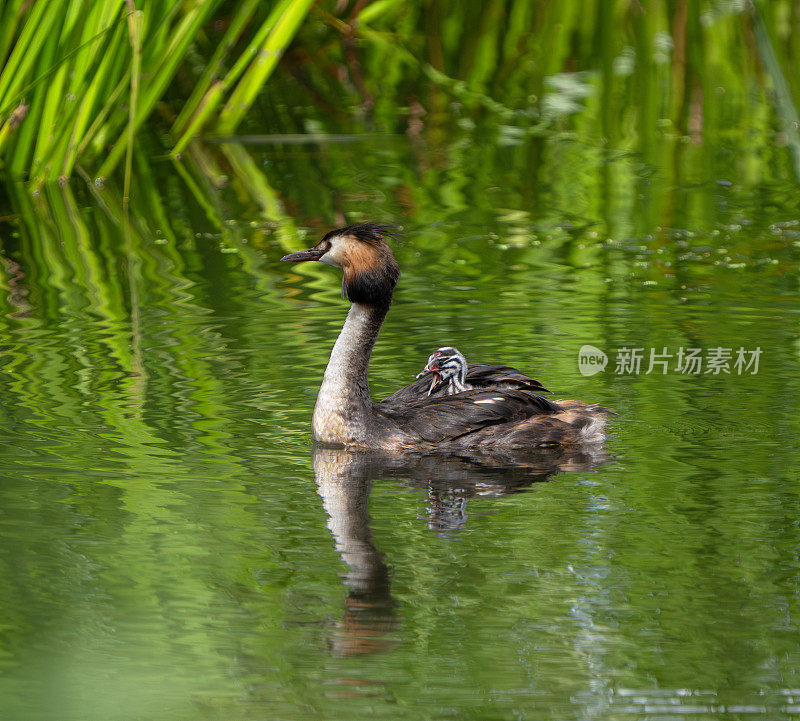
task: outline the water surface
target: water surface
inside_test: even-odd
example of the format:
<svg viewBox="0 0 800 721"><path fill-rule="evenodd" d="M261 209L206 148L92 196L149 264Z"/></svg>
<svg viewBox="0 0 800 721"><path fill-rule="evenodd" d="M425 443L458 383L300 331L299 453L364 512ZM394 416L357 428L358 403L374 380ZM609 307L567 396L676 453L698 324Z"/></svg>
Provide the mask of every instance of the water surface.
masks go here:
<svg viewBox="0 0 800 721"><path fill-rule="evenodd" d="M770 177L744 178L734 144L674 145L676 165L666 169L642 157L559 136L530 146L537 163L513 165L514 147L474 139L429 149L406 137L322 147L238 147L280 187L288 210L278 219L224 192L210 201L229 219L221 233L191 197L180 195L173 169L155 165L161 205L125 224L113 216L115 197L52 189L32 200L19 185L7 185L10 210L4 222L0 418L2 433L0 696L6 717L20 720L249 719L544 719L793 716L800 711L800 647L798 643L800 516L798 248L800 213L790 162L776 165ZM309 245L336 223L369 218L400 223L405 231L394 247L404 275L374 354L370 382L377 397L411 381L435 347L455 343L469 358L518 366L562 396L601 402L617 410L604 457L544 457L519 467L443 458L388 458L313 451L308 422L327 356L346 312L336 271L328 267L279 265L284 250ZM678 348L762 350L758 372L681 374L675 367ZM586 343L605 351L610 365L592 377L578 373L578 349ZM618 350L643 348L645 362L639 374L615 373ZM666 371L646 373L650 349L671 354Z"/></svg>

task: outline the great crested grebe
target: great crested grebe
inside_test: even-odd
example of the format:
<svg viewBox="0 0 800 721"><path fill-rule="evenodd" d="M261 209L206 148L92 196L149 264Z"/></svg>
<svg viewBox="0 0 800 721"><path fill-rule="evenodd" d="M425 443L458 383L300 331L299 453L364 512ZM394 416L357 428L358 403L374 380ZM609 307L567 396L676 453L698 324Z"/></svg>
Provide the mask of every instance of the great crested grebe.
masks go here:
<svg viewBox="0 0 800 721"><path fill-rule="evenodd" d="M291 262L318 261L343 269L342 293L352 305L331 354L312 416L312 430L314 441L324 444L386 450L467 450L485 452L522 450L541 445L599 443L605 438L604 430L608 409L575 401L550 401L529 388L477 388L452 394L410 397L403 395L420 381L378 403L373 402L368 386L367 371L372 350L390 306L394 289L400 276L400 269L385 239L392 234L392 227L374 223L362 223L331 231L313 248L284 256L281 260ZM540 388L538 382L526 379Z"/></svg>

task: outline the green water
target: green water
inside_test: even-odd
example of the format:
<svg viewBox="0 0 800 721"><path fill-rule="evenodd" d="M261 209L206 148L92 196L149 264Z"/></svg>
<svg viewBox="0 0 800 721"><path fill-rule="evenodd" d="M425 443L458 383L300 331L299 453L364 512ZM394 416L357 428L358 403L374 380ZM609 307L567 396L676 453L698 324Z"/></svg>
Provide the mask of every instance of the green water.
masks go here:
<svg viewBox="0 0 800 721"><path fill-rule="evenodd" d="M632 21L615 38L573 16L575 39L557 22L565 56L574 41L580 70L604 69L549 99L581 103L542 133L519 108L528 95L522 61L495 69L508 83L492 85L479 62L491 49L456 44L472 84L517 110L499 111L486 96L414 78L429 115L410 116L400 69L387 78L398 97L377 94L375 131L359 112L334 114L276 78L277 113L254 131L323 132L320 142L209 143L182 164L167 164L151 132L137 139L128 222L117 185L46 187L37 195L6 177L0 196L0 716L17 721L123 721L367 719L550 719L793 718L800 714L800 288L800 205L794 140L751 47L741 54L738 15L724 16L730 45L705 44L692 35L684 65L647 60L640 45L661 27L630 4ZM309 420L327 357L346 311L336 270L319 264L279 264L283 253L311 245L331 227L368 218L398 223L405 234L393 245L404 274L372 360L371 384L377 398L412 380L434 348L453 343L471 359L518 366L563 397L603 403L618 411L603 453L547 455L521 468L511 458L480 466L452 457L392 458L312 450ZM729 349L728 373L680 373L679 351ZM608 354L605 372L581 375L577 351L587 343ZM616 71L619 46L635 46L643 59L633 76ZM642 349L640 373L616 372L621 348ZM739 350L761 353L756 374L734 365ZM222 189L197 170L203 162L229 177ZM364 58L373 82L389 48ZM648 373L651 352L672 357ZM658 94L673 81L681 97Z"/></svg>
<svg viewBox="0 0 800 721"><path fill-rule="evenodd" d="M375 190L408 172L409 141L387 142L376 171L356 144L334 149L353 173L330 181L356 190L342 201L346 214L401 221L406 233L395 249L405 275L373 358L371 381L377 396L411 380L434 347L453 342L471 358L513 364L536 375L560 396L601 402L617 409L604 463L584 458L544 459L536 469L480 468L449 459L380 459L334 454L313 457L308 423L321 374L346 310L335 269L281 264L275 233L243 209L226 237L207 232L201 216L175 202L170 228L123 230L97 204L54 189L46 199L52 224L24 212L7 223L2 324L2 496L0 693L6 718L21 719L525 719L793 716L800 711L798 408L798 211L792 175L762 185L687 184L633 200L662 202L689 222L632 237L597 238L598 218L556 226L547 220L562 209L508 198L508 169L489 167L472 192L495 198L496 215L469 206L426 225ZM688 375L677 372L616 374L617 348L762 348L758 372ZM577 351L585 342L607 351L606 372L586 378L578 372ZM293 217L312 239L329 226L315 217L314 196L305 196ZM288 176L325 151L270 150ZM552 157L587 157L580 145L561 139L543 147Z"/></svg>

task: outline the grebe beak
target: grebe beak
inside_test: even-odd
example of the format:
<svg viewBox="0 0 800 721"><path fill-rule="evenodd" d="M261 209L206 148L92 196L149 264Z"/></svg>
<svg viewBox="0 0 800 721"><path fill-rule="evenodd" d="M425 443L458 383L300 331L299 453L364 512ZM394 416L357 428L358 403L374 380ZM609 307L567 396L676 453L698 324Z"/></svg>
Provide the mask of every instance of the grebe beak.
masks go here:
<svg viewBox="0 0 800 721"><path fill-rule="evenodd" d="M439 368L438 363L434 362L429 364L415 377L420 378L429 373L432 374L432 380L431 385L428 391L428 395L435 391L441 384L441 376L439 372Z"/></svg>
<svg viewBox="0 0 800 721"><path fill-rule="evenodd" d="M310 249L290 254L289 254L281 258L281 261L295 262L310 261L318 261L327 251L327 249L322 249L312 248Z"/></svg>
<svg viewBox="0 0 800 721"><path fill-rule="evenodd" d="M429 389L428 394L429 395L438 389L442 384L442 379L437 369L432 370L432 380L431 385Z"/></svg>
<svg viewBox="0 0 800 721"><path fill-rule="evenodd" d="M429 362L423 369L416 377L418 379L429 373L437 374L439 367L438 363L434 361L435 362Z"/></svg>

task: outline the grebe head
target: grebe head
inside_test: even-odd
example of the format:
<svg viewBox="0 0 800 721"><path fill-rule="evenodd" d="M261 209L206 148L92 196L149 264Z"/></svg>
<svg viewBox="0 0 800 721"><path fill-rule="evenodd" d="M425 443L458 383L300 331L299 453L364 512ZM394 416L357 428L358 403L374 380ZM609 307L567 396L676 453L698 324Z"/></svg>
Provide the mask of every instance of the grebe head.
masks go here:
<svg viewBox="0 0 800 721"><path fill-rule="evenodd" d="M328 232L317 245L310 249L284 256L281 260L290 262L319 261L343 270L343 295L353 303L387 307L391 303L392 293L400 275L400 269L385 238L397 231L392 226L369 222L349 226Z"/></svg>
<svg viewBox="0 0 800 721"><path fill-rule="evenodd" d="M428 392L428 395L448 385L448 393L460 392L469 389L466 383L467 367L467 362L464 356L454 347L441 347L430 356L424 370L416 377L419 378L428 373L432 373L432 382Z"/></svg>

